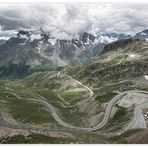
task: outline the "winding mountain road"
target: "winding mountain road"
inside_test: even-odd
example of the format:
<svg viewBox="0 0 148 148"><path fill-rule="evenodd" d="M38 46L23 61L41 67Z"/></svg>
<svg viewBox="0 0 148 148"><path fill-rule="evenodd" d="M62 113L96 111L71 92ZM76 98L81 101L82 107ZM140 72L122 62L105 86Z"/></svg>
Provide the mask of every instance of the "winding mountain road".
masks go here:
<svg viewBox="0 0 148 148"><path fill-rule="evenodd" d="M125 95L125 93L121 93L116 96L110 101L108 103L105 113L105 115L102 121L97 125L92 128L92 130L96 130L100 129L106 125L109 119L110 115L111 112L114 105L119 99Z"/></svg>
<svg viewBox="0 0 148 148"><path fill-rule="evenodd" d="M105 126L108 122L112 109L115 103L125 95L129 94L127 93L129 92L131 93L132 91L127 91L125 92L121 92L110 101L108 103L103 120L95 126L91 127L76 127L69 124L63 121L59 116L55 107L50 104L50 103L46 101L46 99L41 96L40 97L39 99L29 99L35 101L36 101L42 104L48 111L59 124L66 128L67 128L68 132L70 130L76 131L80 131L93 132L100 129ZM134 120L129 124L125 130L126 130L130 129L134 127L135 123L138 124L139 124L140 119L139 121L136 121L136 116L135 114L139 114L137 115L141 116L141 109L148 106L148 102L146 102L144 103L139 105L135 108ZM93 92L90 88L84 85L80 82L74 79L70 76L63 74L58 73L59 75L68 77L68 78L73 80L74 81L75 81L83 87L87 89L88 90L90 95L89 99L91 100L92 97L94 93ZM8 126L12 128L14 127L15 128L24 129L24 127L25 126L15 125L11 125L11 123L7 123L1 116L0 121L0 125L4 125ZM13 92L9 92L13 95L19 99L23 99L22 98ZM112 135L117 135L120 133L109 133ZM148 93L144 91L140 91L138 92L145 93L143 92ZM147 126L143 125L141 125L145 127ZM28 128L26 127L25 127L26 130ZM142 119L142 118L143 117L139 118ZM135 92L134 90L133 92ZM104 134L105 136L105 133Z"/></svg>
<svg viewBox="0 0 148 148"><path fill-rule="evenodd" d="M97 130L101 128L106 125L109 119L110 114L113 106L119 98L120 99L124 94L122 93L118 95L113 99L109 102L108 101L108 105L106 109L105 115L102 121L95 126L93 127L75 127L63 121L58 115L55 107L50 104L50 103L46 101L46 99L41 96L40 95L40 99L31 99L29 100L35 101L40 103L45 107L46 107L48 111L58 123L64 127L72 129L80 130L93 131ZM90 93L90 96L89 98L90 100L93 95L93 91L88 87L84 85L80 82L74 79L69 76L69 78L74 80L82 86L86 88ZM19 99L24 99L22 98L13 92L10 93Z"/></svg>
<svg viewBox="0 0 148 148"><path fill-rule="evenodd" d="M65 76L72 80L76 82L80 85L86 89L90 92L90 99L92 97L94 93L93 92L89 87L83 84L77 80L68 75L63 74L59 73L58 74L58 75Z"/></svg>
<svg viewBox="0 0 148 148"><path fill-rule="evenodd" d="M102 121L97 125L91 128L89 127L75 127L69 124L68 124L61 119L58 115L56 109L49 103L45 101L46 99L42 97L42 99L30 99L30 100L39 102L40 103L45 107L46 107L48 111L59 124L66 128L67 128L67 130L65 129L63 130L67 132L68 131L85 132L93 132L100 129L106 125L109 119L111 111L115 103L127 93L129 93L127 92L125 93L121 93L113 98L112 100L108 102L108 105L106 109L105 115ZM45 130L43 129L34 128L30 127L27 127L23 125L16 125L6 122L1 116L0 119L0 125L16 129L31 130L37 131L41 130ZM116 136L119 135L119 132L111 133L105 133L95 132L99 135L102 135L108 137ZM17 94L13 93L18 99L22 99ZM131 122L130 126L132 126L132 124L135 124L134 120L133 122ZM143 105L146 106L148 105L148 101L147 103ZM127 129L127 130L130 129L129 125ZM121 134L124 131L120 131ZM55 130L50 130L53 131ZM56 129L55 131L57 131Z"/></svg>

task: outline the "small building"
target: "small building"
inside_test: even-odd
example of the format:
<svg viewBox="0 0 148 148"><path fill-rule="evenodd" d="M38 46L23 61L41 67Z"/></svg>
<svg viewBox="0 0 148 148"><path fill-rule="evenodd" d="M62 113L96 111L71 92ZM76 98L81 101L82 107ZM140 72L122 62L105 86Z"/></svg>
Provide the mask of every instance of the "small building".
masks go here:
<svg viewBox="0 0 148 148"><path fill-rule="evenodd" d="M145 120L148 120L148 109L144 109L144 116Z"/></svg>

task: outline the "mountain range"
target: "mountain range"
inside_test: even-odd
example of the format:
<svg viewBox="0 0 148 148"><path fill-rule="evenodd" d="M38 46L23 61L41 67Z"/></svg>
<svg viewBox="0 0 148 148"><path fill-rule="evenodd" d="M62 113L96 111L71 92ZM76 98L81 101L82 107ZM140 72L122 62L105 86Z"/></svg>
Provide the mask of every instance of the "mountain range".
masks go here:
<svg viewBox="0 0 148 148"><path fill-rule="evenodd" d="M145 112L147 109L148 87L148 45L146 31L138 33L134 36L112 33L101 33L96 36L86 32L77 37L70 40L64 39L56 39L45 33L41 32L32 32L20 30L16 36L11 38L0 45L0 101L1 109L0 120L1 130L7 132L6 136L0 135L0 143L52 143L56 139L56 143L84 143L147 143L147 118ZM22 130L23 131L29 132L27 138ZM66 138L61 140L61 135ZM9 133L5 128L10 129ZM13 136L14 129L16 136ZM53 135L51 142L49 139ZM50 135L52 131L55 134ZM139 139L139 134L142 135Z"/></svg>
<svg viewBox="0 0 148 148"><path fill-rule="evenodd" d="M106 44L117 41L118 40L126 40L131 39L133 40L138 39L143 40L148 38L148 30L145 30L139 33L138 33L134 36L124 34L110 33L111 32L105 33L100 33L96 36L93 35L89 33L85 32L81 34L76 38L70 39L71 40L63 39L57 39L47 34L42 31L30 31L20 30L17 34L16 36L12 37L6 41L4 40L0 40L0 68L3 69L10 69L10 66L15 65L14 67L18 66L31 68L41 67L45 66L46 68L53 67L63 67L70 63L81 63L85 61L86 61L92 57L97 55L103 51ZM5 70L0 73L3 75L3 73Z"/></svg>

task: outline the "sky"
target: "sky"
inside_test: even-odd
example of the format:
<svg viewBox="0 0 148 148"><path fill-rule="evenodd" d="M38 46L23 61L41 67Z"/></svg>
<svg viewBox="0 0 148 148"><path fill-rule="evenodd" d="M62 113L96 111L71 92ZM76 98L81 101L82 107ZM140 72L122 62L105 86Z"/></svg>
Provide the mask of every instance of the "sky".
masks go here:
<svg viewBox="0 0 148 148"><path fill-rule="evenodd" d="M50 35L59 38L69 38L77 35L84 32L88 32L96 35L101 32L109 32L124 33L133 35L143 30L148 28L148 5L144 4L140 4L138 5L130 3L127 4L123 3L86 3L88 4L82 3L73 3L52 4L47 3L41 4L0 4L0 37L7 37L12 36L17 33L18 29L38 29L42 27L43 31L50 33Z"/></svg>

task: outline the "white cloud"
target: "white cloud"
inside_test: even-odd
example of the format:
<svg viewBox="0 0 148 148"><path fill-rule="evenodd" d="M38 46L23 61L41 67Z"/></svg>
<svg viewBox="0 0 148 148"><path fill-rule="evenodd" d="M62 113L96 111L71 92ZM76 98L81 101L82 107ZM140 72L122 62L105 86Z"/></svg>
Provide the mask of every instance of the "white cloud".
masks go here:
<svg viewBox="0 0 148 148"><path fill-rule="evenodd" d="M99 31L111 31L123 33L134 34L147 28L148 20L148 5L143 5L121 4L123 3L117 4L105 4L100 3L96 4L42 4L38 5L30 4L20 4L16 5L0 4L0 25L5 27L3 28L13 30L21 27L24 28L38 28L43 27L43 30L50 31L51 35L60 38L70 38L72 35L87 31L95 34Z"/></svg>

